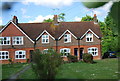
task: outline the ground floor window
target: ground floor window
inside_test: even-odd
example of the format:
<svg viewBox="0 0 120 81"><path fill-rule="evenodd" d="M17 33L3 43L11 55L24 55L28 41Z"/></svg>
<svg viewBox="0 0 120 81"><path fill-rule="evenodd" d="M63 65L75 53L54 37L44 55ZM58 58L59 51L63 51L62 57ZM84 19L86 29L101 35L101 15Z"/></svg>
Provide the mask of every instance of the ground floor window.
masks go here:
<svg viewBox="0 0 120 81"><path fill-rule="evenodd" d="M88 53L92 54L94 56L98 56L98 48L96 47L92 47L88 48Z"/></svg>
<svg viewBox="0 0 120 81"><path fill-rule="evenodd" d="M26 59L26 51L22 50L18 50L20 51L15 51L15 59Z"/></svg>
<svg viewBox="0 0 120 81"><path fill-rule="evenodd" d="M7 51L0 51L0 60L5 60L9 59L9 52Z"/></svg>
<svg viewBox="0 0 120 81"><path fill-rule="evenodd" d="M62 53L62 56L68 56L70 53L70 49L68 48L62 48L61 50L60 48L60 53Z"/></svg>

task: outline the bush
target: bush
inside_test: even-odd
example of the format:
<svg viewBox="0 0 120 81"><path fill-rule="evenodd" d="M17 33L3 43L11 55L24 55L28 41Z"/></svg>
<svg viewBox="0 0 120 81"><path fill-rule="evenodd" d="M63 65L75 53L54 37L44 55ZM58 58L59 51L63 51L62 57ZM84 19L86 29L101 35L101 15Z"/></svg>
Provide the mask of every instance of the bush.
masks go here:
<svg viewBox="0 0 120 81"><path fill-rule="evenodd" d="M58 67L62 64L62 60L61 55L57 53L53 50L51 50L49 49L47 53L44 54L38 49L34 51L33 54L33 62L32 67L34 72L35 72L39 79L54 79L57 72Z"/></svg>
<svg viewBox="0 0 120 81"><path fill-rule="evenodd" d="M83 56L83 61L87 63L93 63L93 58L92 54L84 53Z"/></svg>
<svg viewBox="0 0 120 81"><path fill-rule="evenodd" d="M27 58L26 61L27 64L29 62L29 58Z"/></svg>
<svg viewBox="0 0 120 81"><path fill-rule="evenodd" d="M9 58L8 60L10 63L11 65L13 63L12 58Z"/></svg>
<svg viewBox="0 0 120 81"><path fill-rule="evenodd" d="M69 62L78 62L77 56L69 55L67 57Z"/></svg>

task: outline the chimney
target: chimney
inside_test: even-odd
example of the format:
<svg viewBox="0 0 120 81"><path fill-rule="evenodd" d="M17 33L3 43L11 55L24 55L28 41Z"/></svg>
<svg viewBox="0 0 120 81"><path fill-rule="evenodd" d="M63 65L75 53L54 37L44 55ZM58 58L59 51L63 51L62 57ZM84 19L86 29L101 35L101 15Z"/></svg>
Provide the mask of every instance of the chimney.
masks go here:
<svg viewBox="0 0 120 81"><path fill-rule="evenodd" d="M18 20L16 16L13 16L13 17L12 21L16 24L18 24Z"/></svg>
<svg viewBox="0 0 120 81"><path fill-rule="evenodd" d="M58 20L58 16L56 15L54 15L53 20L53 24L55 25L59 25Z"/></svg>
<svg viewBox="0 0 120 81"><path fill-rule="evenodd" d="M98 24L98 22L96 14L95 13L93 18L94 24Z"/></svg>

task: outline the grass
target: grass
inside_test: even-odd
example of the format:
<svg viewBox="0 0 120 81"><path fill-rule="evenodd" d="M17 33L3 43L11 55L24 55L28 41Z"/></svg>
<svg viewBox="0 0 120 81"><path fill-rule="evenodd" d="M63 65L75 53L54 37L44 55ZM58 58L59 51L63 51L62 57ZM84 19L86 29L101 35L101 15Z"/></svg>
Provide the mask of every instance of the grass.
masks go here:
<svg viewBox="0 0 120 81"><path fill-rule="evenodd" d="M12 75L16 73L21 70L21 69L27 65L26 63L18 63L14 64L2 64L2 79L7 79Z"/></svg>
<svg viewBox="0 0 120 81"><path fill-rule="evenodd" d="M59 69L57 76L56 74L56 79L118 79L118 73L119 75L118 68L118 59L106 59L102 60L98 60L94 61L98 63L93 64L83 63L85 62L70 63L63 64ZM23 79L35 79L38 77L36 77L34 72L33 72L31 68L29 69L25 72L18 78Z"/></svg>

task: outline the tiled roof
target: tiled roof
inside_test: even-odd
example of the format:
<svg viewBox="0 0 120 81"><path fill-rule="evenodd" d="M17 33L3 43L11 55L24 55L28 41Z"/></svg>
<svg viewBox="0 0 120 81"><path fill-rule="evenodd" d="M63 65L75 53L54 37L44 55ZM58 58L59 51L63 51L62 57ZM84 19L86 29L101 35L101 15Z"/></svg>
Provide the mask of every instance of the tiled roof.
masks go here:
<svg viewBox="0 0 120 81"><path fill-rule="evenodd" d="M59 22L59 26L54 30L53 29L51 26L52 23L19 23L18 25L29 37L33 40L35 39L45 30L51 35L55 38L59 38L66 30L68 30L74 35L77 37L79 37L83 36L88 29L91 29L95 34L101 38L102 35L101 34L100 28L98 24L94 24L94 22L92 21L84 21L82 22Z"/></svg>

